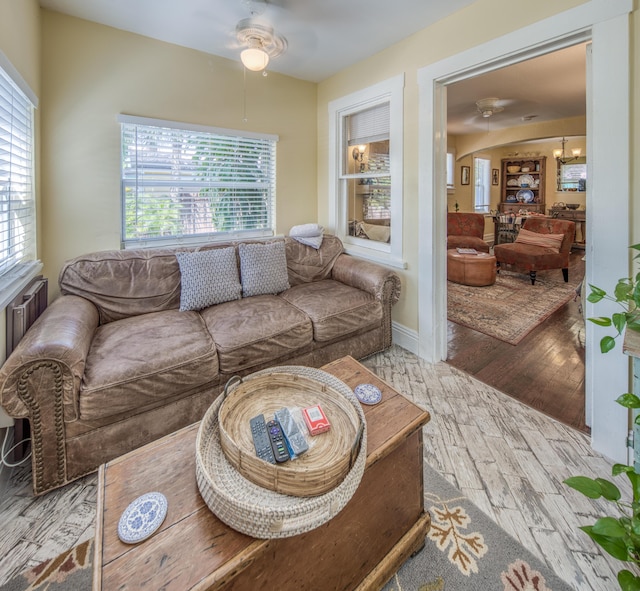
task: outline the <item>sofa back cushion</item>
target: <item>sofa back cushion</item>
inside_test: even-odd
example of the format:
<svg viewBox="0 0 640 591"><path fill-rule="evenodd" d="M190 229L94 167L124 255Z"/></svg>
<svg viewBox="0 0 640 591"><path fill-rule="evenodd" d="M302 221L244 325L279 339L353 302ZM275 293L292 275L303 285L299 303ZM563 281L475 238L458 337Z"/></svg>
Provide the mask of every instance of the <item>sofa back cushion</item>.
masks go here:
<svg viewBox="0 0 640 591"><path fill-rule="evenodd" d="M192 248L183 247L174 249L168 248L157 248L133 250L115 250L95 252L80 256L65 263L59 275L59 285L62 294L78 295L92 302L98 309L101 324L142 314L180 308L181 275L176 253L196 250ZM203 246L200 250L229 247L229 243Z"/></svg>
<svg viewBox="0 0 640 591"><path fill-rule="evenodd" d="M334 264L337 258L344 250L342 242L336 236L324 234L321 246L317 249L303 244L291 237L285 237L285 244L289 282L292 286L330 278Z"/></svg>

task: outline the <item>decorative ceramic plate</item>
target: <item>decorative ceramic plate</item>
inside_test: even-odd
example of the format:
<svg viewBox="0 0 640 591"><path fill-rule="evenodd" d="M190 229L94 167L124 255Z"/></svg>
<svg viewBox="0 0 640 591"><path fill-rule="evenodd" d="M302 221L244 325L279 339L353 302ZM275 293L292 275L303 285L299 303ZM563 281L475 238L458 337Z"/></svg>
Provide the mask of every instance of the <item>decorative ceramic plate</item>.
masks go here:
<svg viewBox="0 0 640 591"><path fill-rule="evenodd" d="M156 492L152 492L143 495L134 500L124 511L119 521L118 528L118 537L125 543L132 544L140 542L151 536L160 526L166 517L168 505L166 497L162 493Z"/></svg>
<svg viewBox="0 0 640 591"><path fill-rule="evenodd" d="M534 194L531 190L527 189L523 189L516 193L516 198L518 202L525 203L532 203L534 199Z"/></svg>
<svg viewBox="0 0 640 591"><path fill-rule="evenodd" d="M517 179L520 186L526 185L530 186L530 187L534 185L535 181L534 177L530 175L526 174L522 175Z"/></svg>
<svg viewBox="0 0 640 591"><path fill-rule="evenodd" d="M370 405L374 405L380 402L382 398L382 394L379 388L372 384L359 384L354 388L354 392L359 401L365 404Z"/></svg>
<svg viewBox="0 0 640 591"><path fill-rule="evenodd" d="M516 179L511 179L507 181L507 185L510 186L520 186L518 180Z"/></svg>

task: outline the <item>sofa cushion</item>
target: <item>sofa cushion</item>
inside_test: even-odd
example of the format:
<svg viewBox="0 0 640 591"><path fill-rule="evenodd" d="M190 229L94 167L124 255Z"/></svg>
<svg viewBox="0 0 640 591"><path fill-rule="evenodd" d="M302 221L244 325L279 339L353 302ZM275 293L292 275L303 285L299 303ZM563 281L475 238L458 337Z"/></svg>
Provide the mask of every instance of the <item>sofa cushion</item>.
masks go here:
<svg viewBox="0 0 640 591"><path fill-rule="evenodd" d="M344 249L341 241L336 236L324 234L322 243L318 249L305 245L290 237L285 237L285 244L289 281L291 286L330 278L335 261Z"/></svg>
<svg viewBox="0 0 640 591"><path fill-rule="evenodd" d="M139 412L162 401L217 379L218 367L215 345L198 312L181 312L176 309L146 314L111 322L97 328L88 354L80 390L79 419L89 420L131 411Z"/></svg>
<svg viewBox="0 0 640 591"><path fill-rule="evenodd" d="M197 310L213 305L241 298L242 289L239 278L235 247L229 247L219 249L176 253L181 273L181 288L180 311Z"/></svg>
<svg viewBox="0 0 640 591"><path fill-rule="evenodd" d="M360 331L367 330L381 325L383 316L382 305L372 295L334 280L327 279L321 281L294 286L279 296L289 302L309 316L313 324L313 335L315 341L330 341Z"/></svg>
<svg viewBox="0 0 640 591"><path fill-rule="evenodd" d="M202 317L215 342L217 348L220 371L226 373L233 373L255 365L267 363L296 352L300 348L312 343L313 334L310 320L305 314L278 296L270 295L261 295L228 302L201 311Z"/></svg>
<svg viewBox="0 0 640 591"><path fill-rule="evenodd" d="M289 288L284 241L280 240L266 243L239 243L238 248L243 296L248 297L266 294L277 294Z"/></svg>

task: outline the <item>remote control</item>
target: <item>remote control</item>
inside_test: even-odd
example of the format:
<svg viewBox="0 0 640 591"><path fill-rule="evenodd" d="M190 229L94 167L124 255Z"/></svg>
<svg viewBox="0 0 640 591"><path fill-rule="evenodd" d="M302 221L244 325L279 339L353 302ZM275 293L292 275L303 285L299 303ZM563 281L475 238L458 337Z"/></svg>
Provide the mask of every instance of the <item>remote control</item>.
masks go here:
<svg viewBox="0 0 640 591"><path fill-rule="evenodd" d="M271 445L276 462L282 463L288 461L290 457L281 428L276 420L272 420L267 423L267 429L271 443Z"/></svg>
<svg viewBox="0 0 640 591"><path fill-rule="evenodd" d="M251 432L257 457L267 462L274 464L277 462L276 461L271 444L271 440L267 431L264 415L261 414L250 419Z"/></svg>

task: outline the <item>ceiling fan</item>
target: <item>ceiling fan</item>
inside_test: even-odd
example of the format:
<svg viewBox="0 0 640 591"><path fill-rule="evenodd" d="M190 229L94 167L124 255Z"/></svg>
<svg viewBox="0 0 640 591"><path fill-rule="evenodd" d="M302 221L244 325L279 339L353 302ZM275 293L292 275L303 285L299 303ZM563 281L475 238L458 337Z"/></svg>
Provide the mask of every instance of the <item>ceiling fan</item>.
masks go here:
<svg viewBox="0 0 640 591"><path fill-rule="evenodd" d="M276 58L286 50L288 45L285 37L276 33L272 27L265 23L259 21L256 17L261 15L266 8L267 0L242 0L248 6L251 17L243 19L236 24L236 36L238 41L244 48L241 52L241 61L246 68L252 71L260 71L265 70L271 58Z"/></svg>
<svg viewBox="0 0 640 591"><path fill-rule="evenodd" d="M477 110L481 114L483 118L488 118L495 114L504 110L504 108L500 103L500 99L496 97L490 97L476 101Z"/></svg>

